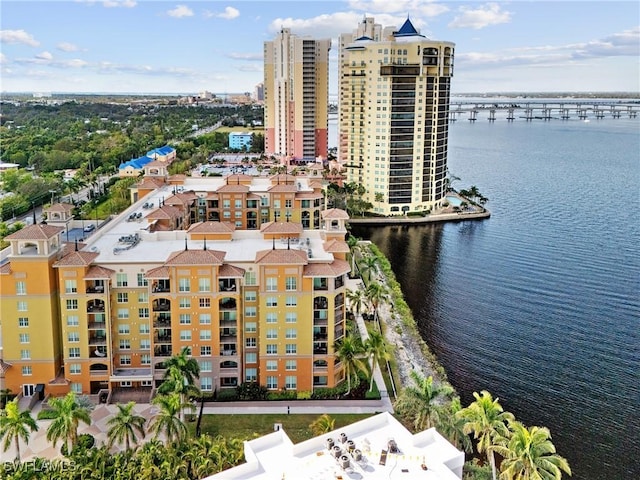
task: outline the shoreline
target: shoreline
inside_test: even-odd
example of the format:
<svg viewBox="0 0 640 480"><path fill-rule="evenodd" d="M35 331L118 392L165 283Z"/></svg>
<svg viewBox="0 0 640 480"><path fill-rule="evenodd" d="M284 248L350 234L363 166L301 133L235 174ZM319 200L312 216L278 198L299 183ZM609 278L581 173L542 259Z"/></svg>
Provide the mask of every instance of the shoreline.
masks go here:
<svg viewBox="0 0 640 480"><path fill-rule="evenodd" d="M485 209L483 212L457 213L442 213L430 214L423 217L405 217L401 216L395 217L374 217L350 218L346 223L350 224L371 225L417 224L451 222L457 222L471 220L482 220L490 218L491 212Z"/></svg>

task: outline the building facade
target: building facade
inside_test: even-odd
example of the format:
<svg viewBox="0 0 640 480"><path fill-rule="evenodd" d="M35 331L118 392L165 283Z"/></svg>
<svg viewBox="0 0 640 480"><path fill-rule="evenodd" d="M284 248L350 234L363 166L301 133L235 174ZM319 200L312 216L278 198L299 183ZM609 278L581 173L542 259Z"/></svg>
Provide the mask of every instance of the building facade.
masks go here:
<svg viewBox="0 0 640 480"><path fill-rule="evenodd" d="M250 132L230 132L229 135L228 144L229 148L233 150L237 150L248 151L252 145L253 139L253 134Z"/></svg>
<svg viewBox="0 0 640 480"><path fill-rule="evenodd" d="M284 28L277 34L275 40L264 42L264 86L265 154L283 157L287 162L306 161L314 161L319 157L326 158L328 147L328 100L329 78L328 55L331 45L331 39L318 40L294 35L289 29Z"/></svg>
<svg viewBox="0 0 640 480"><path fill-rule="evenodd" d="M430 40L418 32L408 18L398 31L393 27L382 27L366 17L352 34L345 34L340 37L339 134L338 158L347 171L348 181L360 183L367 189L363 199L374 204L374 212L386 215L405 214L409 212L425 212L441 207L445 200L448 138L448 116L450 96L450 83L453 76L454 43Z"/></svg>
<svg viewBox="0 0 640 480"><path fill-rule="evenodd" d="M0 274L1 299L0 338L5 387L29 396L41 385L46 393L57 395L70 390L85 394L105 393L135 387L151 392L164 376L164 361L187 346L200 366L199 387L206 393L234 387L243 382L257 382L272 390L312 391L317 388L336 386L345 375L333 352L333 343L345 334L345 282L348 272L345 211L321 209L321 186L312 178L280 175L270 178L226 178L156 177L141 179L133 206L95 232L84 244L62 242L63 226L31 225L5 238L11 246L3 252Z"/></svg>

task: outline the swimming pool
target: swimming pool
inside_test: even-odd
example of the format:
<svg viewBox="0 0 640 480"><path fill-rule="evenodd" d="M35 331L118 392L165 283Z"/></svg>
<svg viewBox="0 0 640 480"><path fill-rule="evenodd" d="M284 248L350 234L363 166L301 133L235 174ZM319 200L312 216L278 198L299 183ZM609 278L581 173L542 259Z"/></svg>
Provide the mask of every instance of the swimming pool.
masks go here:
<svg viewBox="0 0 640 480"><path fill-rule="evenodd" d="M455 196L446 196L446 201L452 206L458 206L458 207L462 204L462 200L459 198Z"/></svg>

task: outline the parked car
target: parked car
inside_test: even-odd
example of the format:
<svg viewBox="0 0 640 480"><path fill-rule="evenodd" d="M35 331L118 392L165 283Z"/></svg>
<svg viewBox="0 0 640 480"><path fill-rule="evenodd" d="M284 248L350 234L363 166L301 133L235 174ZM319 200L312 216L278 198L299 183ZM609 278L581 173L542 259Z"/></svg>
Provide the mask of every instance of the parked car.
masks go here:
<svg viewBox="0 0 640 480"><path fill-rule="evenodd" d="M94 224L88 224L90 225L86 225L83 230L85 231L83 232L91 232L96 228Z"/></svg>

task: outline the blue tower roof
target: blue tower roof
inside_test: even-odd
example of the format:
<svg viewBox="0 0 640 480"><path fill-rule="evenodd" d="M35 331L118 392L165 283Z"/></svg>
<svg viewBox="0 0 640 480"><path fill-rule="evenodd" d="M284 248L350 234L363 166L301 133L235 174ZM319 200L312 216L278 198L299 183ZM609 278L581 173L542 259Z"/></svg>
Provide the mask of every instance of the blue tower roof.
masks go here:
<svg viewBox="0 0 640 480"><path fill-rule="evenodd" d="M409 18L407 19L400 29L392 34L395 37L424 36L419 34L419 33L415 28Z"/></svg>

